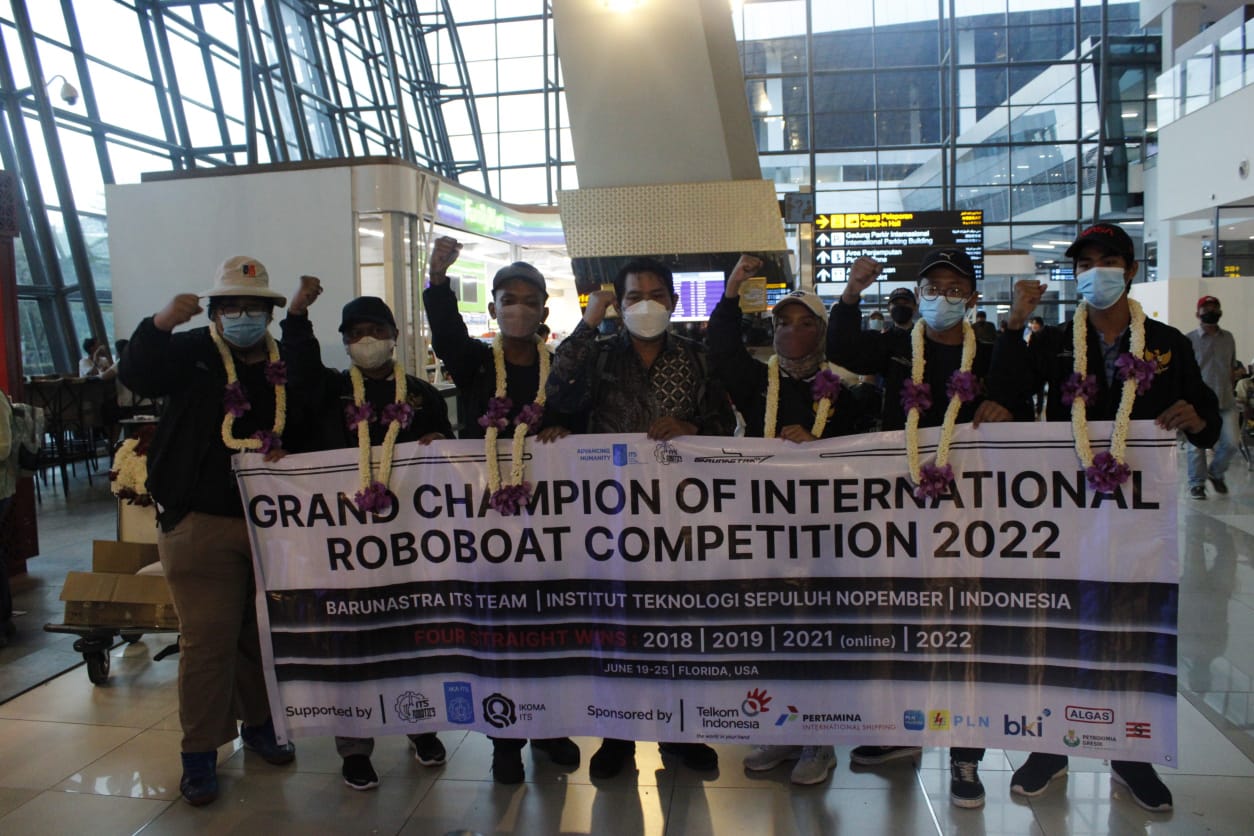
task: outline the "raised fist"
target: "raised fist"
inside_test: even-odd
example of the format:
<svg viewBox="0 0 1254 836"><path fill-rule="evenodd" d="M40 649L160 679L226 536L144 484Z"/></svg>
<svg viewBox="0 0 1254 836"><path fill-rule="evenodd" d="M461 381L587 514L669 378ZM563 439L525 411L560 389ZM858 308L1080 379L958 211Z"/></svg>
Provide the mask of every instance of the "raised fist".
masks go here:
<svg viewBox="0 0 1254 836"><path fill-rule="evenodd" d="M457 259L463 245L450 236L441 236L434 242L428 262L428 271L430 275L432 284L441 284L447 281L445 274L447 270Z"/></svg>
<svg viewBox="0 0 1254 836"><path fill-rule="evenodd" d="M757 275L763 265L763 260L755 256L747 254L742 254L730 274L725 287L724 295L729 298L738 297L740 288L745 281Z"/></svg>
<svg viewBox="0 0 1254 836"><path fill-rule="evenodd" d="M613 290L598 290L590 293L583 320L589 327L596 328L605 318L606 313L610 307L616 303L617 299Z"/></svg>
<svg viewBox="0 0 1254 836"><path fill-rule="evenodd" d="M160 330L168 332L180 325L189 321L195 316L203 311L196 294L178 294L166 306L153 316L154 325Z"/></svg>
<svg viewBox="0 0 1254 836"><path fill-rule="evenodd" d="M308 309L322 293L323 289L319 278L304 274L300 279L300 286L289 302L288 309L289 314L305 315Z"/></svg>

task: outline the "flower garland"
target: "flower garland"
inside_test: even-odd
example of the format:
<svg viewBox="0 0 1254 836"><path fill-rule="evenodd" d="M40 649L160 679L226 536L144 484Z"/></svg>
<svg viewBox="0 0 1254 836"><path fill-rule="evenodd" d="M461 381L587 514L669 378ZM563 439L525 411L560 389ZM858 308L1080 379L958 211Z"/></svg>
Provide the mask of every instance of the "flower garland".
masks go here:
<svg viewBox="0 0 1254 836"><path fill-rule="evenodd" d="M902 405L907 414L906 427L907 456L910 477L916 486L914 493L918 497L934 498L942 494L953 479L953 471L948 463L949 451L953 438L957 416L962 404L972 400L979 394L979 382L971 371L976 351L976 342L973 327L963 319L963 342L959 369L951 375L946 387L946 394L949 400L942 423L942 429L934 463L920 466L918 429L921 414L932 407L932 394L930 386L924 382L924 344L925 322L921 319L912 329L912 368L911 379L903 384L901 391Z"/></svg>
<svg viewBox="0 0 1254 836"><path fill-rule="evenodd" d="M234 420L252 408L246 394L237 377L233 355L227 344L215 328L211 327L209 332L223 362L227 378L223 401L225 413L221 430L222 442L230 449L240 452L256 451L265 454L282 447L282 435L286 421L286 364L280 359L278 344L268 332L265 337L268 355L265 371L266 380L274 387L275 399L275 416L272 430L258 430L249 438L237 438L234 434Z"/></svg>
<svg viewBox="0 0 1254 836"><path fill-rule="evenodd" d="M126 439L117 450L114 458L113 467L108 474L111 484L112 493L129 504L145 507L153 504L153 500L146 487L147 473L147 452L154 434L154 427L148 426L142 428L135 437Z"/></svg>
<svg viewBox="0 0 1254 836"><path fill-rule="evenodd" d="M352 387L353 403L345 408L348 429L357 432L359 457L358 468L360 490L354 495L354 502L361 511L386 512L394 502L388 492L395 444L401 430L409 426L413 418L413 410L407 401L407 377L401 362L394 362L393 373L395 384L393 402L384 408L379 419L387 425L377 480L372 477L372 450L369 425L376 420L372 405L366 401L364 377L359 367L353 365L349 372Z"/></svg>
<svg viewBox="0 0 1254 836"><path fill-rule="evenodd" d="M1088 324L1086 303L1081 301L1077 306L1073 322L1073 372L1062 387L1062 403L1070 405L1074 442L1077 455L1085 469L1088 485L1094 490L1105 493L1112 492L1129 478L1131 471L1125 460L1127 437L1135 397L1149 390L1156 370L1156 363L1144 359L1145 341L1145 316L1143 308L1136 300L1128 298L1131 317L1130 349L1116 360L1117 375L1122 381L1122 389L1112 431L1109 450L1094 455L1091 448L1087 418L1087 404L1097 396L1096 376L1086 374L1088 366L1087 347Z"/></svg>
<svg viewBox="0 0 1254 836"><path fill-rule="evenodd" d="M541 341L537 339L537 351L539 359L539 380L535 400L521 409L514 420L511 469L509 482L502 483L497 450L497 442L500 431L509 427L508 414L513 402L506 396L506 372L502 338L498 333L492 345L496 386L486 413L477 420L485 429L485 451L488 473L489 503L502 515L514 515L530 497L532 488L529 482L524 480L524 457L525 437L541 422L546 398L546 386L550 368L550 353Z"/></svg>
<svg viewBox="0 0 1254 836"><path fill-rule="evenodd" d="M809 433L816 438L821 438L831 414L832 404L840 392L841 382L832 365L828 363L817 372L811 385L811 394L817 405L815 418ZM768 380L763 438L776 438L776 430L780 383L779 356L773 354L768 362Z"/></svg>

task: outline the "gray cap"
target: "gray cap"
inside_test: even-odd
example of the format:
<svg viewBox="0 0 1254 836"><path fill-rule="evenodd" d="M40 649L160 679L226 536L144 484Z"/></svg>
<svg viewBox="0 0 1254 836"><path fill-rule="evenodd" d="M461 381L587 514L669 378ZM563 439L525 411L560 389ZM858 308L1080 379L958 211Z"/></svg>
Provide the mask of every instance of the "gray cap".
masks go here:
<svg viewBox="0 0 1254 836"><path fill-rule="evenodd" d="M538 288L547 297L547 290L544 277L533 265L521 261L517 261L502 268L495 274L492 285L492 293L496 292L507 282L513 280L521 280Z"/></svg>

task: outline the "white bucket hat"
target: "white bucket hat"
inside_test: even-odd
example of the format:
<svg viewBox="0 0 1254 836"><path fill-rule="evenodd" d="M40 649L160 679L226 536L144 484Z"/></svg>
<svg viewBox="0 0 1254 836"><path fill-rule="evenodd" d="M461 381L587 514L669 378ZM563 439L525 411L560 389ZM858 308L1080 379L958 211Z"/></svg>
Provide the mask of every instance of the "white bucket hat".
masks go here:
<svg viewBox="0 0 1254 836"><path fill-rule="evenodd" d="M778 300L773 307L774 311L778 311L787 304L800 304L804 306L824 323L828 322L828 311L821 297L813 292L805 290L795 290Z"/></svg>
<svg viewBox="0 0 1254 836"><path fill-rule="evenodd" d="M213 288L198 294L206 298L230 296L263 298L274 301L280 307L285 306L286 302L285 296L269 288L268 274L265 267L256 259L245 256L235 256L225 261L218 269Z"/></svg>

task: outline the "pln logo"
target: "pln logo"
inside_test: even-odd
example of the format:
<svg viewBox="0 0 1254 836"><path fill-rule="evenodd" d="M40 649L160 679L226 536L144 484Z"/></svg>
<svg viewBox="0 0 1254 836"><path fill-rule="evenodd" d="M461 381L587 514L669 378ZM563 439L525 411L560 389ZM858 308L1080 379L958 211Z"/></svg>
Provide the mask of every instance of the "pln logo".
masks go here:
<svg viewBox="0 0 1254 836"><path fill-rule="evenodd" d="M913 731L920 731L924 729L926 724L924 712L920 710L906 710L903 714L903 724L905 729Z"/></svg>
<svg viewBox="0 0 1254 836"><path fill-rule="evenodd" d="M772 699L764 689L757 689L755 688L747 693L745 700L742 703L741 710L746 716L751 717L756 716L766 711Z"/></svg>
<svg viewBox="0 0 1254 836"><path fill-rule="evenodd" d="M1013 719L1010 715L1003 715L1003 732L1004 736L1032 737L1039 738L1043 736L1044 718L1050 716L1051 710L1045 709L1030 722L1025 714Z"/></svg>
<svg viewBox="0 0 1254 836"><path fill-rule="evenodd" d="M787 723L796 721L799 717L800 713L797 707L789 705L786 712L782 713L775 723L777 727L783 726Z"/></svg>
<svg viewBox="0 0 1254 836"><path fill-rule="evenodd" d="M949 731L952 727L951 711L947 710L930 710L928 717L928 731Z"/></svg>

